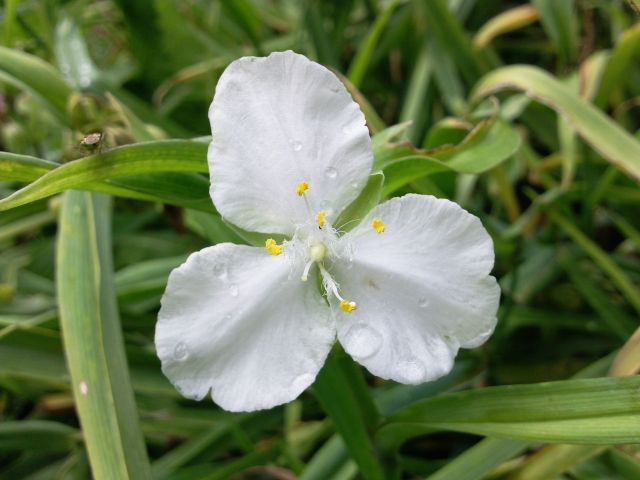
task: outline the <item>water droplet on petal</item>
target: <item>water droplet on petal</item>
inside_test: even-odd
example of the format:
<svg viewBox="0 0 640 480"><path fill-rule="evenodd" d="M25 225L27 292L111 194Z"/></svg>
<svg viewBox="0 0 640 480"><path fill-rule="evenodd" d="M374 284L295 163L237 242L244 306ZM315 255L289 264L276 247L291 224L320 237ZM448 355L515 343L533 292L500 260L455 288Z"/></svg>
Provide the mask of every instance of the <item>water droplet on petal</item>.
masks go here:
<svg viewBox="0 0 640 480"><path fill-rule="evenodd" d="M176 345L176 346L174 350L174 356L175 360L181 361L186 359L188 356L188 349L185 343L181 342Z"/></svg>
<svg viewBox="0 0 640 480"><path fill-rule="evenodd" d="M314 380L314 375L307 373L300 375L294 379L291 385L290 389L296 391L302 391L308 387Z"/></svg>
<svg viewBox="0 0 640 480"><path fill-rule="evenodd" d="M229 289L231 296L236 297L237 297L239 293L239 289L237 285L235 284L231 284L233 285L230 285Z"/></svg>
<svg viewBox="0 0 640 480"><path fill-rule="evenodd" d="M347 332L344 339L345 346L353 357L358 360L363 360L369 358L377 353L381 348L383 341L381 334L371 327L363 323L359 323L352 326Z"/></svg>
<svg viewBox="0 0 640 480"><path fill-rule="evenodd" d="M342 127L342 131L344 134L348 134L352 131L351 130L350 126L346 125Z"/></svg>
<svg viewBox="0 0 640 480"><path fill-rule="evenodd" d="M225 264L223 263L219 263L214 265L213 270L215 276L221 279L222 279L226 278L227 274L227 268Z"/></svg>
<svg viewBox="0 0 640 480"><path fill-rule="evenodd" d="M325 210L325 211L331 209L331 202L327 200L322 200L320 204L320 209Z"/></svg>
<svg viewBox="0 0 640 480"><path fill-rule="evenodd" d="M326 167L325 174L326 176L331 179L335 179L336 178L338 173L336 169L332 167L328 167L327 169Z"/></svg>
<svg viewBox="0 0 640 480"><path fill-rule="evenodd" d="M420 383L422 380L426 372L425 366L420 362L414 358L413 359L407 360L403 362L399 365L400 375L404 383L413 384Z"/></svg>
<svg viewBox="0 0 640 480"><path fill-rule="evenodd" d="M418 300L418 306L422 308L426 308L429 304L429 302L427 298L425 297L420 297Z"/></svg>
<svg viewBox="0 0 640 480"><path fill-rule="evenodd" d="M291 140L290 142L291 148L295 151L300 151L302 148L302 143L299 141L295 140Z"/></svg>

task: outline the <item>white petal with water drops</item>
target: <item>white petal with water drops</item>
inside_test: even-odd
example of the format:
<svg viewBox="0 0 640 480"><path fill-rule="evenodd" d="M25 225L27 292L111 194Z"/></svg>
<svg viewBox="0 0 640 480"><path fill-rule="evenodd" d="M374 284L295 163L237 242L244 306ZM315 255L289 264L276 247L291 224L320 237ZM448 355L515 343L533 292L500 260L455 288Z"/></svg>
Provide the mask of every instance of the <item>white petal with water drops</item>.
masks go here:
<svg viewBox="0 0 640 480"><path fill-rule="evenodd" d="M377 376L413 384L435 379L449 372L459 347L472 348L484 342L494 329L500 292L495 280L490 274L494 259L492 241L479 220L452 202L424 195L408 195L385 202L375 208L359 225L340 240L354 245L352 262L336 262L331 268L341 287L342 295L358 302L358 309L346 317L336 310L336 317L344 319L338 322L338 337L345 350ZM364 357L362 353L366 346L378 343L350 333L353 326L363 324L376 333L375 338L382 340L375 353ZM385 225L384 233L378 234L371 226L372 218L381 218Z"/></svg>
<svg viewBox="0 0 640 480"><path fill-rule="evenodd" d="M231 63L220 78L209 113L212 129L212 140L208 156L211 178L211 195L218 211L231 222L249 231L292 234L296 224L309 220L306 206L295 194L295 186L303 180L311 186L306 193L311 205L319 205L323 199L330 203L336 215L357 197L371 170L372 160L371 142L363 114L337 77L326 68L290 51L273 53L266 58L245 57Z"/></svg>
<svg viewBox="0 0 640 480"><path fill-rule="evenodd" d="M291 263L285 256L270 256L261 248L220 244L191 255L184 264L172 272L164 295L156 329L156 347L165 374L184 396L200 400L210 391L215 402L229 411L249 411L268 408L293 400L313 382L328 353L335 338L335 328L328 307L314 284L301 282L299 277L290 275Z"/></svg>

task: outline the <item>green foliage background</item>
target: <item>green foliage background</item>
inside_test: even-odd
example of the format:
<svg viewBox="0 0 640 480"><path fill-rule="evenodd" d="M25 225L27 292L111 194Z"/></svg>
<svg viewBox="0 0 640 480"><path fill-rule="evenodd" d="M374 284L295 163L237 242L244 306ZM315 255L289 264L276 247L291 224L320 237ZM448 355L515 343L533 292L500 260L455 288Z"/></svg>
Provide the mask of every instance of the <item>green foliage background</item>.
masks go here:
<svg viewBox="0 0 640 480"><path fill-rule="evenodd" d="M0 57L0 479L268 479L554 479L640 479L640 409L640 334L636 333L640 311L640 27L637 0L534 0L530 2L475 0L221 0L70 0L3 0ZM348 214L358 218L374 199L415 192L450 198L480 217L496 242L496 274L504 291L496 333L483 348L461 352L450 376L414 388L374 379L337 349L310 390L285 407L249 414L228 414L207 401L184 401L161 374L152 339L156 315L169 272L195 250L223 241L251 243L255 239L223 222L210 204L207 175L208 107L218 77L227 64L242 55L262 55L287 48L305 54L339 73L364 111L374 140L375 170L364 198ZM100 142L85 135L102 132Z"/></svg>

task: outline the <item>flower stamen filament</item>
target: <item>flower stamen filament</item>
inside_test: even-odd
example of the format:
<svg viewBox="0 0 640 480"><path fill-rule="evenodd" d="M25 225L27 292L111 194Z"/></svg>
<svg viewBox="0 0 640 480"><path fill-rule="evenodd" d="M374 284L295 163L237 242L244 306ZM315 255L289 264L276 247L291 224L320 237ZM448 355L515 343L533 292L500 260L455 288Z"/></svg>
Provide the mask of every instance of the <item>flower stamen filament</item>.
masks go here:
<svg viewBox="0 0 640 480"><path fill-rule="evenodd" d="M331 276L324 267L323 265L319 264L319 267L323 278L323 282L327 291L332 293L340 302L339 305L340 309L347 313L350 313L357 309L357 304L356 302L344 299L340 294L338 290L338 286Z"/></svg>

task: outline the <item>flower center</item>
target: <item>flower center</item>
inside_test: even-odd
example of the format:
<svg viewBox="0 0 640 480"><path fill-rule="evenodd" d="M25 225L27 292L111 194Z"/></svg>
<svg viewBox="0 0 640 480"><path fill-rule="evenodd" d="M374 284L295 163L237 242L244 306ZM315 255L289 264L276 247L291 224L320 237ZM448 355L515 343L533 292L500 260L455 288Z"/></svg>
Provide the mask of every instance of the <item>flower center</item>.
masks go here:
<svg viewBox="0 0 640 480"><path fill-rule="evenodd" d="M338 238L336 231L331 225L327 218L329 214L324 210L320 210L314 213L305 192L310 189L310 184L304 180L296 184L295 193L304 200L309 217L309 221L298 228L291 243L286 242L294 247L292 252L300 252L301 244L306 262L301 277L301 281L306 282L312 267L316 264L322 279L324 288L327 295L332 294L339 302L339 306L342 311L349 313L357 309L357 303L343 298L339 291L339 285L333 278L324 265L325 258L333 258L334 262L340 260L342 255L335 250ZM283 253L285 245L278 245L274 239L268 239L265 243L265 249L270 255L278 256ZM378 235L384 233L385 225L380 218L372 218L371 226Z"/></svg>
<svg viewBox="0 0 640 480"><path fill-rule="evenodd" d="M309 273L313 265L317 265L323 281L323 285L326 292L335 296L339 301L340 308L345 312L349 313L353 311L357 308L356 302L346 300L339 294L339 285L327 270L324 264L324 260L329 257L337 257L336 253L330 247L337 239L336 233L329 223L327 217L327 213L323 210L319 210L315 214L305 193L310 187L309 182L304 181L297 183L296 190L296 194L304 200L310 219L316 219L310 222L302 236L308 236L305 242L307 245L307 250L305 256L307 260L301 278L302 281L307 281Z"/></svg>

